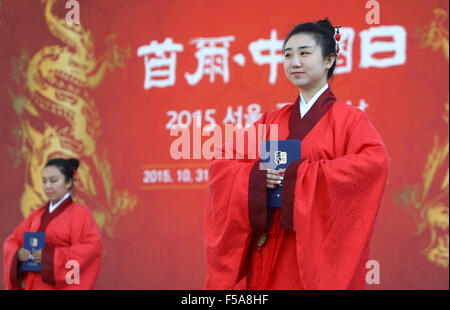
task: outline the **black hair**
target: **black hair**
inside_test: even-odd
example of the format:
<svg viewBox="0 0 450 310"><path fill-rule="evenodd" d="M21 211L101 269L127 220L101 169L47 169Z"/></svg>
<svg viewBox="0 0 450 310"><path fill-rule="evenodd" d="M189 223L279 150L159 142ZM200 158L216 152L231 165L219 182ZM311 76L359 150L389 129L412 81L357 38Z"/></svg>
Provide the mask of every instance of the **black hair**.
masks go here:
<svg viewBox="0 0 450 310"><path fill-rule="evenodd" d="M324 20L320 20L315 23L311 22L303 23L298 25L290 32L286 38L283 43L282 49L283 53L285 48L286 44L291 37L297 34L303 33L312 35L316 42L321 47L322 55L324 58L332 54L335 55L336 58L333 64L329 69L327 79L330 79L333 75L335 69L337 57L336 45L335 36L335 28L329 20L326 17Z"/></svg>
<svg viewBox="0 0 450 310"><path fill-rule="evenodd" d="M67 159L61 158L53 158L48 161L44 167L54 166L55 167L64 175L66 183L70 180L73 180L74 174L74 172L78 169L79 165L79 160L74 158Z"/></svg>

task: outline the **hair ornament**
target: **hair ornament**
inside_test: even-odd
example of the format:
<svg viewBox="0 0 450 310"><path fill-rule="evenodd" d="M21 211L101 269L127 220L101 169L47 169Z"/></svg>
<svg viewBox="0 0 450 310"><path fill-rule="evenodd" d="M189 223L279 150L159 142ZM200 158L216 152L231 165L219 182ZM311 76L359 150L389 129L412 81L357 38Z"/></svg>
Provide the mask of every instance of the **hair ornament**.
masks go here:
<svg viewBox="0 0 450 310"><path fill-rule="evenodd" d="M340 35L339 31L341 27L341 25L337 25L339 26L335 27L336 31L335 37L336 43L336 50L338 54L340 50L339 43L339 42L341 38L341 33Z"/></svg>

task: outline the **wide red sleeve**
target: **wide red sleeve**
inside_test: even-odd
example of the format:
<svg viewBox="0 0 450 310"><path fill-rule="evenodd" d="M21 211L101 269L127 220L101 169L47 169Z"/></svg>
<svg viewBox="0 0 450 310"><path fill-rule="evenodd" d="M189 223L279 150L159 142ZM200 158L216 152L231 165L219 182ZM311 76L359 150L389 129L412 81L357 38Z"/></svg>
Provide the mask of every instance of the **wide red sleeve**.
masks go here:
<svg viewBox="0 0 450 310"><path fill-rule="evenodd" d="M4 256L4 282L7 289L20 289L20 281L23 277L23 272L21 272L20 266L17 255L18 251L22 246L23 242L23 237L24 233L30 230L31 224L36 213L36 210L26 219L19 224L12 234L5 240L3 248Z"/></svg>
<svg viewBox="0 0 450 310"><path fill-rule="evenodd" d="M205 230L205 242L207 266L207 277L205 285L205 289L241 289L245 287L245 277L246 271L244 265L248 248L252 235L252 229L249 218L249 197L250 175L259 169L254 168L259 164L258 160L248 155L256 150L247 149L243 152L239 151L235 144L225 144L220 151L222 158L213 160L209 168L209 183L206 201ZM257 134L262 134L257 129L259 124L263 123L265 115L244 133L244 145L248 146L249 132L254 129ZM262 178L263 189L265 190L264 179ZM236 159L239 153L241 159ZM228 154L230 159L225 159ZM237 137L235 141L241 141ZM256 143L254 147L259 147Z"/></svg>
<svg viewBox="0 0 450 310"><path fill-rule="evenodd" d="M344 134L335 136L335 148L343 150L344 155L331 160L306 158L289 168L294 169L295 183L293 191L293 205L289 206L289 198L283 199L281 225L288 229L293 229L296 234L297 256L300 276L305 289L363 289L365 284L365 264L368 258L369 243L377 213L383 196L388 172L388 163L386 150L383 141L367 117L365 113L360 113L351 126L342 131ZM292 183L286 175L286 190L292 189Z"/></svg>
<svg viewBox="0 0 450 310"><path fill-rule="evenodd" d="M100 268L102 248L100 235L95 220L88 209L83 206L77 206L76 210L72 215L72 222L70 227L71 235L71 246L57 247L46 246L43 251L42 256L42 280L47 283L54 285L57 289L93 289ZM75 278L77 272L79 275L79 284Z"/></svg>

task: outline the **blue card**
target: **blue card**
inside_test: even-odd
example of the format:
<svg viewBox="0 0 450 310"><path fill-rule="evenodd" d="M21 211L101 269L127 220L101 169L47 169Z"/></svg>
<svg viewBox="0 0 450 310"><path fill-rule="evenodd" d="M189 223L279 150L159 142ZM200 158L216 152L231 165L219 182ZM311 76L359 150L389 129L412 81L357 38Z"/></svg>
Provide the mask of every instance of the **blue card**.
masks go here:
<svg viewBox="0 0 450 310"><path fill-rule="evenodd" d="M45 247L45 232L24 232L23 247L32 253ZM23 271L41 271L41 264L36 263L31 259L25 262L22 262L21 266Z"/></svg>
<svg viewBox="0 0 450 310"><path fill-rule="evenodd" d="M272 140L270 141L262 141L261 150L261 161L267 168L275 170L281 169L285 169L293 162L301 158L301 140ZM281 207L282 197L282 186L278 186L274 189L267 189L267 207Z"/></svg>

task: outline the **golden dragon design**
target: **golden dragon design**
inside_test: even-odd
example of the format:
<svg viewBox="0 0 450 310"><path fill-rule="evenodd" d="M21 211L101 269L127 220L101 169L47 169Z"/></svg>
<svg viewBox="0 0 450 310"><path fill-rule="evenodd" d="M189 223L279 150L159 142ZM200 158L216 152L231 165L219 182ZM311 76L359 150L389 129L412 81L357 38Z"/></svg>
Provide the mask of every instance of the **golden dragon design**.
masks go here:
<svg viewBox="0 0 450 310"><path fill-rule="evenodd" d="M114 34L106 37L107 50L102 56L96 57L92 35L80 24L70 24L53 13L52 9L57 0L40 0L44 7L44 14L50 33L65 45L45 46L30 58L25 51L13 61L13 79L22 87L19 95L9 91L19 122L19 127L13 132L18 141L17 147L10 152L25 163L25 186L20 203L22 214L26 217L31 211L45 203L46 199L41 188L41 172L47 160L53 157L75 157L80 159L81 164L76 177L75 196L80 203L90 206L100 228L112 237L115 225L120 216L133 209L137 203L137 197L126 190L118 191L113 189L112 172L105 151L99 152L96 142L100 135L100 122L98 110L90 92L100 84L108 70L112 71L116 67L123 67L130 54L129 50L120 50L114 43ZM95 180L100 180L102 193L99 193Z"/></svg>
<svg viewBox="0 0 450 310"><path fill-rule="evenodd" d="M393 197L395 202L403 205L415 218L417 225L417 235L421 235L424 231L428 231L430 236L428 245L423 251L429 261L441 267L448 268L449 260L449 169L448 163L449 147L449 135L443 138L436 134L434 136L434 145L428 155L423 174L423 180L422 184L416 184L412 186L405 185L403 189L393 194ZM419 40L421 49L430 46L434 51L441 50L448 62L449 58L449 35L448 30L443 27L448 15L444 9L433 9L434 19L429 26L422 28L417 28L415 34L415 38ZM444 105L445 112L442 114L442 118L447 125L447 133L449 124L449 101L447 96L447 101Z"/></svg>

